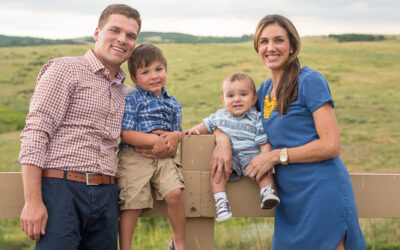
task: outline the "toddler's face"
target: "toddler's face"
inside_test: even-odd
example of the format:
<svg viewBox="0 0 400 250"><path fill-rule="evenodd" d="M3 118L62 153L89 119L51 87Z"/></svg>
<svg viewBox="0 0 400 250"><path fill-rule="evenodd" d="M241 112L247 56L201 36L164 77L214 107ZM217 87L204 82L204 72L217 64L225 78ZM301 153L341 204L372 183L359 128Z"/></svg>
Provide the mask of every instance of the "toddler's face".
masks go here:
<svg viewBox="0 0 400 250"><path fill-rule="evenodd" d="M222 100L227 111L236 116L240 116L249 111L256 101L257 97L252 86L250 82L237 80L233 82L225 81L223 84L222 89L223 93Z"/></svg>
<svg viewBox="0 0 400 250"><path fill-rule="evenodd" d="M155 61L148 66L137 69L135 77L131 76L132 81L138 86L144 90L151 92L158 96L161 96L162 88L166 83L167 74L165 66L160 62Z"/></svg>

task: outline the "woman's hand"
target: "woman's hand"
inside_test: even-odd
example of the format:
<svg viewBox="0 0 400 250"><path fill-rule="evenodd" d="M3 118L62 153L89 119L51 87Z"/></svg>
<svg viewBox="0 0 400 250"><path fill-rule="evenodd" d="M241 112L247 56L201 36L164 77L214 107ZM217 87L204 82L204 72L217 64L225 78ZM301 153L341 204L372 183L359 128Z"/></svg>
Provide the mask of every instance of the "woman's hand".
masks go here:
<svg viewBox="0 0 400 250"><path fill-rule="evenodd" d="M229 137L224 134L221 130L216 129L213 134L215 135L216 146L213 152L212 158L210 164L210 169L212 178L214 179L216 183L219 183L223 170L224 172L224 176L226 181L228 180L232 171L232 151Z"/></svg>
<svg viewBox="0 0 400 250"><path fill-rule="evenodd" d="M253 159L247 167L246 170L247 176L254 180L258 182L261 178L266 173L273 168L276 163L279 163L279 154L280 150L272 150L274 151L264 152L260 153L258 156Z"/></svg>

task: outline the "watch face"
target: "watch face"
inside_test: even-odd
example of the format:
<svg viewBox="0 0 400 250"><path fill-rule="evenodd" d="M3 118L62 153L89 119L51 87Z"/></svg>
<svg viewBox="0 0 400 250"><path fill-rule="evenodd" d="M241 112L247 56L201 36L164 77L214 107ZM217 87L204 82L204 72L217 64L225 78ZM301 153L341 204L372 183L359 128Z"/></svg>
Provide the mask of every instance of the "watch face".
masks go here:
<svg viewBox="0 0 400 250"><path fill-rule="evenodd" d="M281 163L286 163L288 159L288 157L286 149L282 149L280 153L280 159Z"/></svg>

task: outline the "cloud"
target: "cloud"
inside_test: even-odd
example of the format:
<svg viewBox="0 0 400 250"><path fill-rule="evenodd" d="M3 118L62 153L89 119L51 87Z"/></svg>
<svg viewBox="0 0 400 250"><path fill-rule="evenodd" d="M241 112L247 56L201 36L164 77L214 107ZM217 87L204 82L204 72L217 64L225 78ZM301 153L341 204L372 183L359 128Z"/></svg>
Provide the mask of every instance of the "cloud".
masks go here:
<svg viewBox="0 0 400 250"><path fill-rule="evenodd" d="M57 11L48 11L36 12L20 9L14 9L0 8L0 29L3 34L21 36L30 36L48 38L72 38L93 35L97 23L98 15L82 15L78 13Z"/></svg>
<svg viewBox="0 0 400 250"><path fill-rule="evenodd" d="M267 0L262 1L258 0L203 0L199 1L181 0L163 0L141 1L123 0L118 2L128 4L138 9L142 16L144 31L171 31L202 35L238 36L253 33L256 23L265 15L275 13L284 15L291 19L299 29L301 35L307 35L327 33L362 32L369 33L399 33L398 29L400 22L400 1L396 0L284 0L277 1ZM114 3L114 0L60 0L56 1L48 0L0 0L0 29L2 33L10 34L29 35L57 38L75 37L92 34L97 22L98 16L107 5Z"/></svg>

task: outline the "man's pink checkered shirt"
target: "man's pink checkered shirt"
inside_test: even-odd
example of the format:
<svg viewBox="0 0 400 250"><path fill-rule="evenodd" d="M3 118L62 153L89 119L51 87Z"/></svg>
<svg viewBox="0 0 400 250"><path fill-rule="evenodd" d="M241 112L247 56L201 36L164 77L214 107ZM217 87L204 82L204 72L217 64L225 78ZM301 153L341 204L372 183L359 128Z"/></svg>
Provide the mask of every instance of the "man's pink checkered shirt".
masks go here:
<svg viewBox="0 0 400 250"><path fill-rule="evenodd" d="M42 67L37 80L36 88L31 100L29 112L26 119L26 125L21 135L22 144L19 159L21 165L33 165L41 168L56 169L85 173L90 172L114 175L115 155L121 130L121 123L124 113L125 97L132 89L124 84L125 74L120 70L111 82L108 78L109 72L90 49L84 56L59 58L50 61Z"/></svg>

